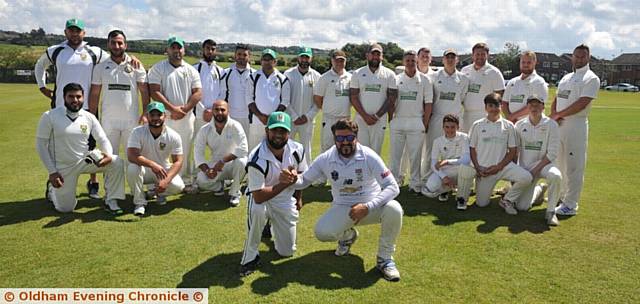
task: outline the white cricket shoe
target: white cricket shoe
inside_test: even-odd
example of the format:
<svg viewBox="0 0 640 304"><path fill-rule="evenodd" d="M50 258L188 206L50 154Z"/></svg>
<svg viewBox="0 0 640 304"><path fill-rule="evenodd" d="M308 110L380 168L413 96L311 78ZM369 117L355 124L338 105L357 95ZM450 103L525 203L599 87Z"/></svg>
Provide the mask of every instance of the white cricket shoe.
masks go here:
<svg viewBox="0 0 640 304"><path fill-rule="evenodd" d="M142 216L144 215L146 210L144 205L136 205L134 211L134 215L138 216Z"/></svg>
<svg viewBox="0 0 640 304"><path fill-rule="evenodd" d="M229 204L233 207L237 207L240 203L240 198L237 196L231 196L229 202Z"/></svg>
<svg viewBox="0 0 640 304"><path fill-rule="evenodd" d="M336 257L337 256L343 256L348 254L350 250L350 247L354 244L357 239L359 234L358 230L354 228L349 228L352 232L352 237L346 240L342 241L338 241L338 246L335 252Z"/></svg>
<svg viewBox="0 0 640 304"><path fill-rule="evenodd" d="M510 201L505 199L501 199L499 203L500 207L502 207L508 215L517 215L518 212L517 211L514 206L513 202Z"/></svg>
<svg viewBox="0 0 640 304"><path fill-rule="evenodd" d="M547 211L545 215L545 218L549 226L557 226L559 225L559 221L554 211Z"/></svg>
<svg viewBox="0 0 640 304"><path fill-rule="evenodd" d="M376 268L381 272L385 280L389 281L396 282L400 280L400 274L393 259L386 259L386 260L379 257L378 256L377 261Z"/></svg>

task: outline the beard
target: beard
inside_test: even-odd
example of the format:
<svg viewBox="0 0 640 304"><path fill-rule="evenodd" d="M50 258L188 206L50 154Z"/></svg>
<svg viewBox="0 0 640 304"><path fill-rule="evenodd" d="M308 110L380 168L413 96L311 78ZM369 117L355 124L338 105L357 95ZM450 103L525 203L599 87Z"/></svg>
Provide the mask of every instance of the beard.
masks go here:
<svg viewBox="0 0 640 304"><path fill-rule="evenodd" d="M338 150L339 153L342 157L347 158L351 157L354 153L355 151L354 146L355 145L350 143L348 144L341 144Z"/></svg>
<svg viewBox="0 0 640 304"><path fill-rule="evenodd" d="M112 50L110 52L111 56L117 58L122 57L124 56L124 52L126 51L122 50L118 51Z"/></svg>
<svg viewBox="0 0 640 304"><path fill-rule="evenodd" d="M203 58L205 61L210 63L214 61L216 56L214 55L204 55Z"/></svg>
<svg viewBox="0 0 640 304"><path fill-rule="evenodd" d="M380 65L380 61L378 60L372 60L368 61L368 66L371 68L378 68Z"/></svg>
<svg viewBox="0 0 640 304"><path fill-rule="evenodd" d="M149 127L154 128L161 128L163 126L164 122L163 120L159 120L155 121L149 121Z"/></svg>
<svg viewBox="0 0 640 304"><path fill-rule="evenodd" d="M299 66L304 69L306 69L310 67L310 63L308 62L299 62Z"/></svg>
<svg viewBox="0 0 640 304"><path fill-rule="evenodd" d="M229 118L225 115L214 115L214 118L216 122L221 123L226 123L228 119Z"/></svg>
<svg viewBox="0 0 640 304"><path fill-rule="evenodd" d="M67 110L73 113L77 113L82 107L82 103L81 103L77 105L72 104L65 102L65 106Z"/></svg>
<svg viewBox="0 0 640 304"><path fill-rule="evenodd" d="M284 140L280 143L277 142L271 139L267 139L269 146L277 150L284 148L287 143L288 140Z"/></svg>

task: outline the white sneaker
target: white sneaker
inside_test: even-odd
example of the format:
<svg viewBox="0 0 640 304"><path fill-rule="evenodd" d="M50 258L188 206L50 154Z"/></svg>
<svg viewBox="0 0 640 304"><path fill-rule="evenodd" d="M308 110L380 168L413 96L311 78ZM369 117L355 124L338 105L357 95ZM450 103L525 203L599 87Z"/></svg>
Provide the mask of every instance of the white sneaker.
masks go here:
<svg viewBox="0 0 640 304"><path fill-rule="evenodd" d="M541 183L540 185L541 189L541 193L540 194L533 203L532 205L535 206L537 206L541 205L544 201L545 196L546 192L548 189L548 185L545 183Z"/></svg>
<svg viewBox="0 0 640 304"><path fill-rule="evenodd" d="M512 215L517 215L518 211L514 208L514 204L511 202L505 199L501 199L499 203L500 206L504 209L507 214Z"/></svg>
<svg viewBox="0 0 640 304"><path fill-rule="evenodd" d="M438 200L441 202L447 202L449 199L449 193L447 192L443 193L442 193L438 195Z"/></svg>
<svg viewBox="0 0 640 304"><path fill-rule="evenodd" d="M105 201L105 209L109 212L113 214L122 214L123 212L123 211L119 206L117 202L117 200L112 199L110 200Z"/></svg>
<svg viewBox="0 0 640 304"><path fill-rule="evenodd" d="M555 213L558 215L568 216L572 216L577 215L577 209L571 208L563 204L560 204L557 208L556 206Z"/></svg>
<svg viewBox="0 0 640 304"><path fill-rule="evenodd" d="M134 211L134 215L139 216L143 216L145 213L145 206L143 205L136 205Z"/></svg>
<svg viewBox="0 0 640 304"><path fill-rule="evenodd" d="M466 210L467 208L467 202L462 197L458 197L456 200L457 204L456 205L457 210Z"/></svg>
<svg viewBox="0 0 640 304"><path fill-rule="evenodd" d="M338 246L335 252L336 257L337 256L343 256L348 254L350 250L350 247L354 244L357 239L359 234L358 230L354 228L349 228L352 232L352 237L349 239L342 241L338 241Z"/></svg>
<svg viewBox="0 0 640 304"><path fill-rule="evenodd" d="M156 201L157 205L163 206L161 205L166 205L167 202L166 197L167 196L158 195Z"/></svg>
<svg viewBox="0 0 640 304"><path fill-rule="evenodd" d="M229 202L232 207L237 207L240 203L240 198L236 196L231 196L230 200Z"/></svg>
<svg viewBox="0 0 640 304"><path fill-rule="evenodd" d="M393 259L389 259L385 260L379 257L378 256L377 261L376 268L382 273L385 280L389 281L396 282L400 280L400 274Z"/></svg>
<svg viewBox="0 0 640 304"><path fill-rule="evenodd" d="M545 218L549 226L557 226L559 225L559 221L554 211L547 211L545 215Z"/></svg>

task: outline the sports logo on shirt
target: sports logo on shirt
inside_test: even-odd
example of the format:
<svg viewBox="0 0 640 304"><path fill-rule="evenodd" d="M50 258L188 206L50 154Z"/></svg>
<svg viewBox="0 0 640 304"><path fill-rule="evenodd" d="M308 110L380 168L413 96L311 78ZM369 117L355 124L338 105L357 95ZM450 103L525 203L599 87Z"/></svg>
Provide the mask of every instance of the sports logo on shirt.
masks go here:
<svg viewBox="0 0 640 304"><path fill-rule="evenodd" d="M335 181L337 181L339 177L339 173L335 170L334 169L331 173L331 178Z"/></svg>
<svg viewBox="0 0 640 304"><path fill-rule="evenodd" d="M89 126L85 124L81 124L80 127L81 131L83 134L87 134L88 127Z"/></svg>
<svg viewBox="0 0 640 304"><path fill-rule="evenodd" d="M381 89L382 85L380 84L366 84L364 90L366 92L381 92Z"/></svg>
<svg viewBox="0 0 640 304"><path fill-rule="evenodd" d="M481 85L479 84L474 83L470 83L468 87L468 92L473 93L479 93L480 91Z"/></svg>
<svg viewBox="0 0 640 304"><path fill-rule="evenodd" d="M82 61L86 61L86 60L88 57L89 56L85 53L82 53L80 56L80 57Z"/></svg>
<svg viewBox="0 0 640 304"><path fill-rule="evenodd" d="M164 150L166 146L166 143L162 142L160 142L159 145L160 150Z"/></svg>
<svg viewBox="0 0 640 304"><path fill-rule="evenodd" d="M132 73L133 71L133 69L131 65L127 63L124 69L125 72L128 73Z"/></svg>
<svg viewBox="0 0 640 304"><path fill-rule="evenodd" d="M308 83L309 87L313 87L314 81L313 80L309 80Z"/></svg>
<svg viewBox="0 0 640 304"><path fill-rule="evenodd" d="M361 182L363 181L363 170L361 168L357 168L356 170L355 168L356 181Z"/></svg>
<svg viewBox="0 0 640 304"><path fill-rule="evenodd" d="M557 94L557 97L565 99L568 99L571 92L571 90L559 90Z"/></svg>
<svg viewBox="0 0 640 304"><path fill-rule="evenodd" d="M386 172L381 173L381 178L383 178L383 179L389 176L390 174L391 176L391 172L388 170L384 171Z"/></svg>
<svg viewBox="0 0 640 304"><path fill-rule="evenodd" d="M353 179L345 179L343 183L343 185L352 185L353 183Z"/></svg>
<svg viewBox="0 0 640 304"><path fill-rule="evenodd" d="M440 92L439 99L442 100L448 100L452 101L456 99L455 98L456 92Z"/></svg>

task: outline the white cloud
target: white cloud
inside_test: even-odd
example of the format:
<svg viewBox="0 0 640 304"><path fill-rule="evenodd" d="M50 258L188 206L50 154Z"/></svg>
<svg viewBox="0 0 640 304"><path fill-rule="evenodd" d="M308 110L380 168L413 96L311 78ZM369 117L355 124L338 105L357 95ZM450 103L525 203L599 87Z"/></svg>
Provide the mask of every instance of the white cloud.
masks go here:
<svg viewBox="0 0 640 304"><path fill-rule="evenodd" d="M78 16L86 21L88 36L102 36L115 27L123 29L131 39L164 39L172 35L179 35L190 41L199 41L210 37L220 42L241 42L270 45L305 45L323 48L337 48L348 42L379 41L394 41L404 48L430 47L437 54L451 46L462 52L468 52L473 44L480 41L489 43L492 51L501 52L505 42L518 42L521 48L558 53L568 52L576 45L583 42L590 43L595 56L610 58L613 51L623 49L627 52L640 52L640 24L637 18L636 2L629 0L588 0L569 2L558 0L514 0L510 1L490 0L471 1L455 0L450 1L366 0L341 1L337 0L320 0L308 2L288 0L243 0L227 1L195 0L187 1L165 0L90 1L50 0L0 0L0 28L6 30L28 31L42 26L47 32L62 33L65 19Z"/></svg>

